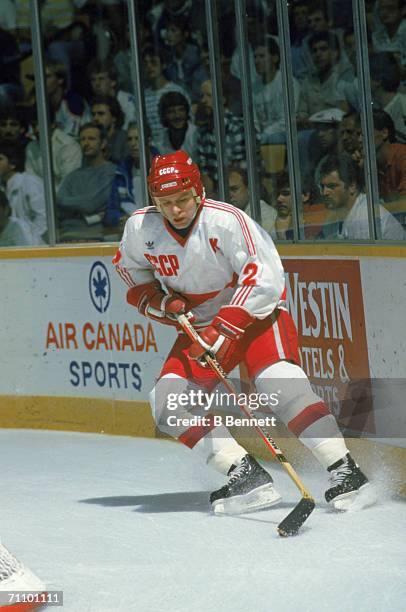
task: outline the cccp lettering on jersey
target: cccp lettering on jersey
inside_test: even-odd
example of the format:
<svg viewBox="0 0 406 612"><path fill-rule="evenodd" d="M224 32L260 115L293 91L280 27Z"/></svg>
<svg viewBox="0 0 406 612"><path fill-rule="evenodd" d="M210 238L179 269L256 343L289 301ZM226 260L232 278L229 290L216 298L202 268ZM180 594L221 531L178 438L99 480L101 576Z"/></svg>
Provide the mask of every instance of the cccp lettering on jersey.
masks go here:
<svg viewBox="0 0 406 612"><path fill-rule="evenodd" d="M159 171L159 175L164 175L171 174L175 172L175 168L173 167L168 167L166 168L161 168Z"/></svg>
<svg viewBox="0 0 406 612"><path fill-rule="evenodd" d="M161 254L156 256L148 253L144 253L144 256L153 267L157 271L159 275L165 277L174 276L178 276L179 264L178 257L174 254Z"/></svg>

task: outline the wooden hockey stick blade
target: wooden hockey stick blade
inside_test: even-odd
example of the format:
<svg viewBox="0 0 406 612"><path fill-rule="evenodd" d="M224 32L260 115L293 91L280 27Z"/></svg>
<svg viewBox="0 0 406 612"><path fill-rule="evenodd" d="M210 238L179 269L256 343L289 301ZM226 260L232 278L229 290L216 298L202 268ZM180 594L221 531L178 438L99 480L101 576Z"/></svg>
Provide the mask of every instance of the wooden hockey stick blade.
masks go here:
<svg viewBox="0 0 406 612"><path fill-rule="evenodd" d="M307 519L315 507L315 501L311 498L307 498L303 497L284 520L278 525L277 530L280 536L285 537L296 535L303 524Z"/></svg>

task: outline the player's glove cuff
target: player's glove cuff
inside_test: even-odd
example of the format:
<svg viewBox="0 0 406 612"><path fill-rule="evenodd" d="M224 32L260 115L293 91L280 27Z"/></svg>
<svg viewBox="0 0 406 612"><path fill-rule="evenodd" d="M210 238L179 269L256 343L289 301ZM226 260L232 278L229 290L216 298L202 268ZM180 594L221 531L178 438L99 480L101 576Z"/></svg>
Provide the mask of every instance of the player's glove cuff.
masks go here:
<svg viewBox="0 0 406 612"><path fill-rule="evenodd" d="M247 328L256 320L254 316L250 314L247 310L238 306L223 306L214 319L212 324L220 333L228 338L235 340L241 338Z"/></svg>

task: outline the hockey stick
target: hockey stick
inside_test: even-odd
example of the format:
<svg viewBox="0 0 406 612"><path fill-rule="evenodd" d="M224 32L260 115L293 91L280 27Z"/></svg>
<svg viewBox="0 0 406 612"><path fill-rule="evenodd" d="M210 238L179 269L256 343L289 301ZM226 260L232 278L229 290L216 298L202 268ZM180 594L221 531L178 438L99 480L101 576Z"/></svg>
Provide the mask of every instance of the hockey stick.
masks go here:
<svg viewBox="0 0 406 612"><path fill-rule="evenodd" d="M267 432L257 424L253 426L273 455L282 465L299 490L302 496L300 501L282 522L278 525L277 530L280 536L285 536L296 535L301 527L313 510L315 506L315 502L313 498L306 489L293 468L286 458L284 454ZM238 396L235 388L218 362L212 354L206 353L205 359L210 368L215 372L226 388L234 397ZM176 315L176 319L183 330L191 340L201 343L200 337L198 333L185 315ZM248 406L242 405L238 402L240 409L248 418L253 418Z"/></svg>

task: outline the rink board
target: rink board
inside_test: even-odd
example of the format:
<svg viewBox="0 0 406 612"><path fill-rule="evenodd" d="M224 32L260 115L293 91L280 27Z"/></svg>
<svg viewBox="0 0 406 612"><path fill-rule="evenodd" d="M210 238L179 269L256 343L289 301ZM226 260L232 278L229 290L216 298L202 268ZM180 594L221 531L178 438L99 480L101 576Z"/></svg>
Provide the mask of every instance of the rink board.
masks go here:
<svg viewBox="0 0 406 612"><path fill-rule="evenodd" d="M157 434L148 409L148 395L175 336L173 329L149 322L125 303L126 286L116 274L111 263L115 246L95 246L0 250L0 280L2 289L0 341L1 347L0 427L27 427L134 435L153 437ZM290 245L279 248L287 272L288 304L299 330L302 348L302 364L319 392L329 403L340 422L350 431L357 431L360 415L353 421L353 403L361 398L368 412L367 423L362 415L363 435L374 437L389 425L391 444L404 447L404 421L403 398L406 394L404 383L404 357L406 346L403 306L406 302L406 286L404 280L405 249L401 247L377 247L329 245ZM346 412L335 406L335 397L349 390ZM372 392L368 382L372 378L374 382Z"/></svg>

